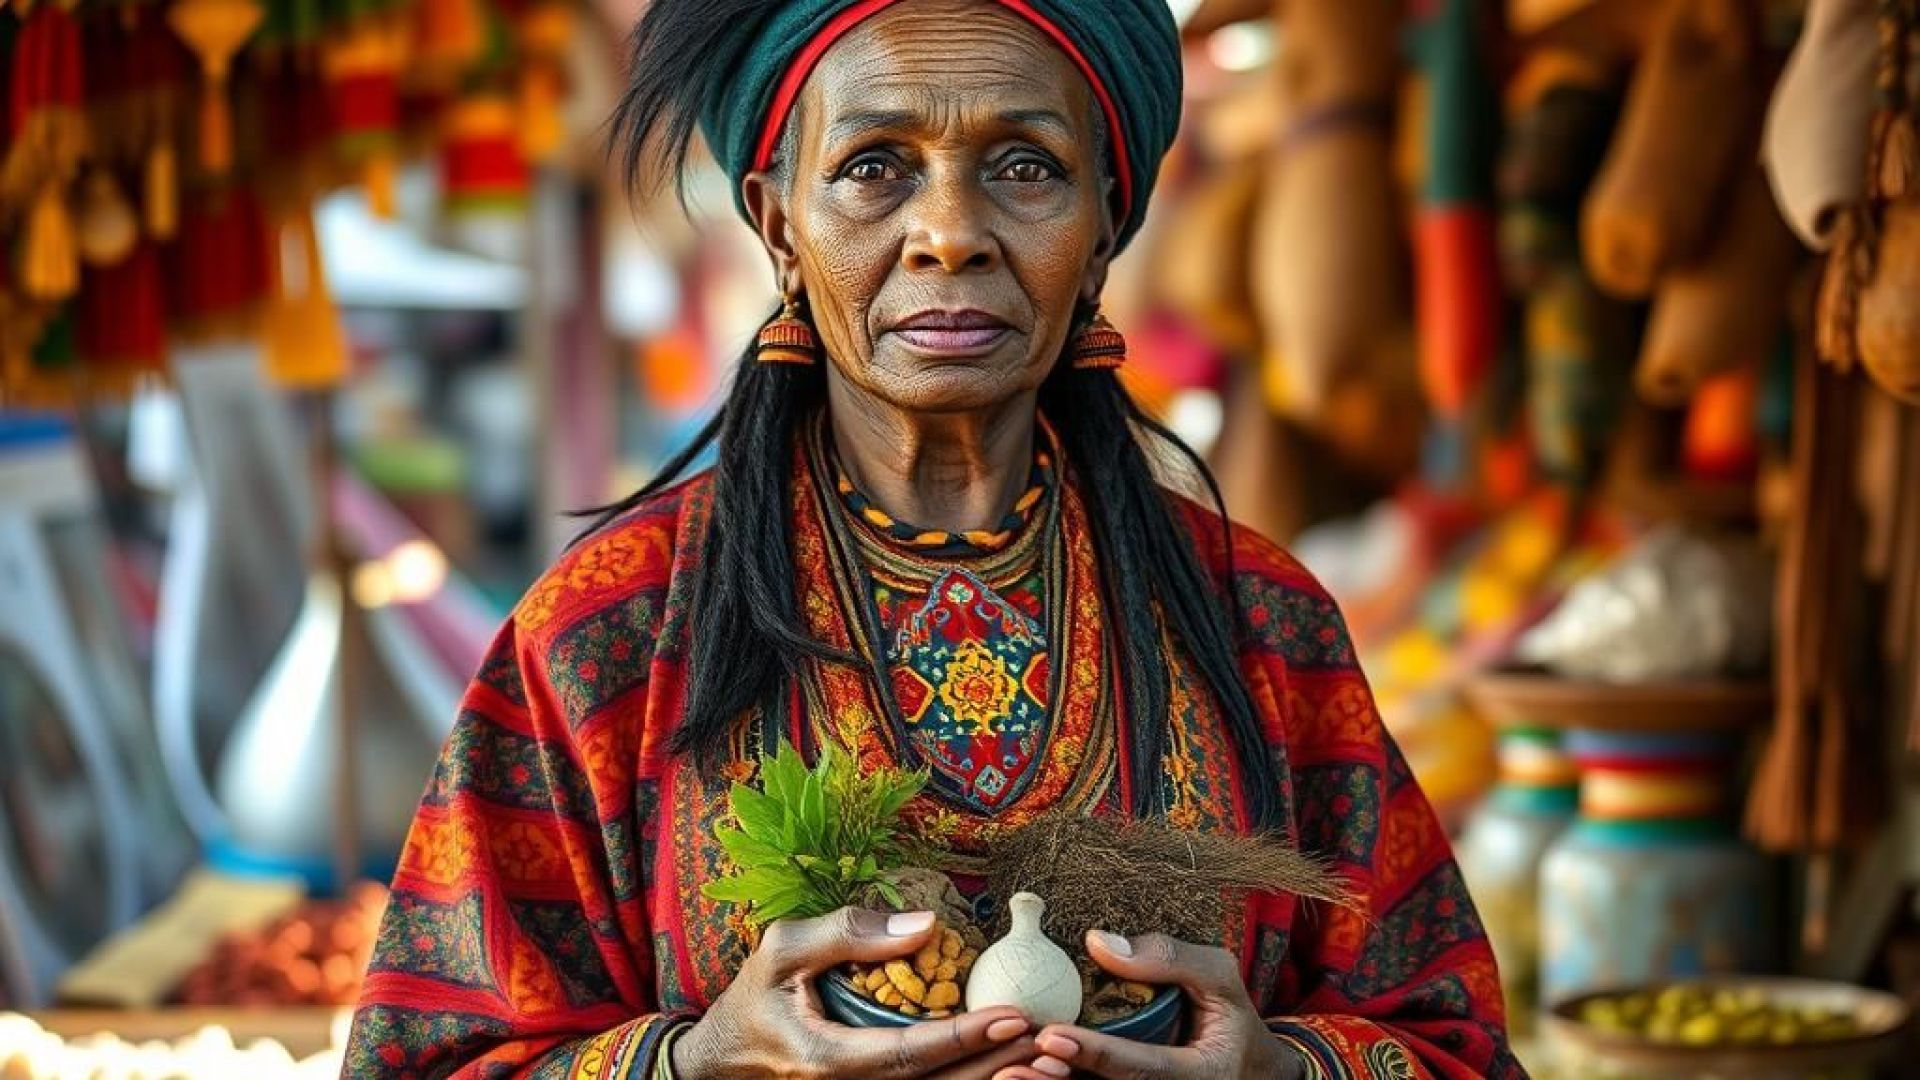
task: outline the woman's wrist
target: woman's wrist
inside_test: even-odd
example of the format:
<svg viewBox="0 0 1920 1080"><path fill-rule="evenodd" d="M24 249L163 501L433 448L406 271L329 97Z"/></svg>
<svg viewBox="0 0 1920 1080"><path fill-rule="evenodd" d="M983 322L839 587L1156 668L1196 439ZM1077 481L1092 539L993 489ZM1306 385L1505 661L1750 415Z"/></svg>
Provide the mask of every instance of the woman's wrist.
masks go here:
<svg viewBox="0 0 1920 1080"><path fill-rule="evenodd" d="M1303 1052L1288 1039L1269 1033L1266 1037L1267 1050L1259 1075L1274 1080L1307 1080L1311 1074L1308 1061Z"/></svg>
<svg viewBox="0 0 1920 1080"><path fill-rule="evenodd" d="M674 1022L671 1029L663 1038L655 1059L655 1065L651 1075L653 1080L696 1080L699 1074L686 1049L687 1041L686 1037L697 1025L697 1021L689 1019Z"/></svg>

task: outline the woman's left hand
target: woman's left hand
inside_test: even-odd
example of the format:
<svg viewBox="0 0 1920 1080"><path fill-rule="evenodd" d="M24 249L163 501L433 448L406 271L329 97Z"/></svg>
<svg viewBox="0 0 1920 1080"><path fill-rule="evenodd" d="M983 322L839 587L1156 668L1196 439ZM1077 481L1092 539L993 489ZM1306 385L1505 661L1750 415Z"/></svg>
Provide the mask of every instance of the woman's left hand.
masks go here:
<svg viewBox="0 0 1920 1080"><path fill-rule="evenodd" d="M1095 930L1087 936L1088 954L1104 969L1123 978L1152 985L1177 985L1185 990L1189 1003L1191 1040L1186 1046L1165 1047L1141 1043L1069 1025L1049 1025L1035 1040L1043 1054L1030 1065L1001 1070L995 1080L1058 1080L1076 1071L1111 1080L1291 1080L1305 1076L1304 1061L1270 1033L1251 1000L1234 957L1224 949L1201 946L1160 935L1145 935L1131 940Z"/></svg>

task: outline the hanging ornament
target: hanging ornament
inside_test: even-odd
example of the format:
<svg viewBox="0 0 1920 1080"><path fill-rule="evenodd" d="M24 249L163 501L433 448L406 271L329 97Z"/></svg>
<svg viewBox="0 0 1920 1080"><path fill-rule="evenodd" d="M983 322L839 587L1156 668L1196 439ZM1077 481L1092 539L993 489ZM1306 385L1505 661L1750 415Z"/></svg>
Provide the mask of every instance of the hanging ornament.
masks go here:
<svg viewBox="0 0 1920 1080"><path fill-rule="evenodd" d="M171 319L189 337L203 340L246 333L269 289L268 242L259 202L251 188L237 185L196 190L184 206L178 238L166 248L167 309Z"/></svg>
<svg viewBox="0 0 1920 1080"><path fill-rule="evenodd" d="M267 372L279 383L293 389L308 390L334 386L347 374L348 352L337 312L327 289L311 205L303 203L273 223L268 263L272 286L263 317L263 339Z"/></svg>
<svg viewBox="0 0 1920 1080"><path fill-rule="evenodd" d="M1744 165L1719 221L1698 255L1673 268L1659 281L1635 376L1638 393L1653 405L1682 406L1707 378L1732 369L1754 366L1770 355L1783 324L1788 291L1803 252L1776 207L1764 175L1757 165Z"/></svg>
<svg viewBox="0 0 1920 1080"><path fill-rule="evenodd" d="M190 57L161 14L148 4L137 10L128 61L128 91L133 100L139 160L141 210L146 233L156 240L172 239L178 227L180 192L177 125L181 102L187 91Z"/></svg>
<svg viewBox="0 0 1920 1080"><path fill-rule="evenodd" d="M565 54L573 34L573 10L564 0L538 0L521 15L517 25L520 47L519 102L519 126L521 151L530 161L544 162L552 159L562 148L566 135L561 109L565 92Z"/></svg>
<svg viewBox="0 0 1920 1080"><path fill-rule="evenodd" d="M36 346L42 336L51 308L31 301L17 290L17 283L10 279L11 268L6 258L0 258L0 401L17 405L40 397L33 361Z"/></svg>
<svg viewBox="0 0 1920 1080"><path fill-rule="evenodd" d="M1594 479L1604 448L1617 430L1625 380L1622 360L1632 333L1631 315L1622 305L1602 295L1576 266L1569 265L1543 283L1528 299L1524 322L1528 424L1542 471L1553 481L1580 489Z"/></svg>
<svg viewBox="0 0 1920 1080"><path fill-rule="evenodd" d="M72 215L66 204L64 187L57 182L45 183L30 205L25 223L20 276L21 291L30 299L45 302L62 301L70 297L78 286L79 258Z"/></svg>
<svg viewBox="0 0 1920 1080"><path fill-rule="evenodd" d="M337 182L334 130L318 49L281 51L263 68L259 85L264 116L261 184L276 205L289 205L306 201Z"/></svg>
<svg viewBox="0 0 1920 1080"><path fill-rule="evenodd" d="M441 158L444 194L449 214L460 215L505 211L517 213L525 204L529 187L528 162L522 157L516 130L514 102L501 93L483 91L461 99L449 112Z"/></svg>
<svg viewBox="0 0 1920 1080"><path fill-rule="evenodd" d="M7 72L8 109L6 155L0 166L0 209L19 207L40 197L46 184L70 182L86 149L87 133L84 111L84 76L81 26L67 3L41 3L24 12L15 38Z"/></svg>
<svg viewBox="0 0 1920 1080"><path fill-rule="evenodd" d="M1695 255L1710 229L1747 139L1749 121L1767 86L1757 0L1666 0L1652 31L1652 41L1636 69L1613 144L1584 204L1581 223L1581 249L1591 278L1611 295L1638 300L1650 296L1662 274Z"/></svg>
<svg viewBox="0 0 1920 1080"><path fill-rule="evenodd" d="M391 216L393 211L399 124L399 75L408 58L408 37L405 25L388 18L366 17L326 42L322 56L337 151L342 161L361 172L371 209L379 216Z"/></svg>
<svg viewBox="0 0 1920 1080"><path fill-rule="evenodd" d="M165 369L165 303L159 256L154 244L137 240L128 253L112 265L86 267L76 308L76 351L85 368L91 391L126 394L140 376Z"/></svg>
<svg viewBox="0 0 1920 1080"><path fill-rule="evenodd" d="M169 24L195 54L202 68L203 86L199 123L201 165L210 172L222 176L232 167L234 151L231 108L227 87L234 56L260 26L265 10L254 0L177 0L169 13Z"/></svg>
<svg viewBox="0 0 1920 1080"><path fill-rule="evenodd" d="M24 210L17 287L24 301L47 303L65 300L77 288L79 271L74 224L65 194L86 148L81 26L67 5L45 2L27 10L18 28L9 62L6 154L0 165L0 219L10 215L7 211Z"/></svg>
<svg viewBox="0 0 1920 1080"><path fill-rule="evenodd" d="M1759 365L1754 363L1711 377L1701 384L1689 407L1683 436L1681 458L1687 474L1698 480L1724 483L1750 480L1758 465L1757 421L1760 384Z"/></svg>
<svg viewBox="0 0 1920 1080"><path fill-rule="evenodd" d="M78 251L81 258L92 266L108 266L120 262L132 251L138 239L140 230L138 219L112 173L97 166L89 171L80 185L78 219Z"/></svg>
<svg viewBox="0 0 1920 1080"><path fill-rule="evenodd" d="M1429 400L1444 418L1456 419L1464 412L1492 367L1499 348L1503 299L1496 256L1493 176L1499 105L1483 35L1492 23L1487 5L1477 0L1443 0L1423 26L1418 54L1426 79L1425 168L1414 240L1416 296L1421 378Z"/></svg>
<svg viewBox="0 0 1920 1080"><path fill-rule="evenodd" d="M1851 235L1847 251L1836 245L1834 260L1850 257L1853 261L1851 317L1856 320L1852 343L1863 368L1883 390L1910 404L1920 404L1920 263L1920 138L1916 138L1916 110L1920 110L1920 1L1890 0L1880 5L1879 34L1881 53L1875 81L1879 100L1871 137L1868 182L1872 219L1871 236Z"/></svg>
<svg viewBox="0 0 1920 1080"><path fill-rule="evenodd" d="M487 21L480 0L420 0L414 12L413 31L416 54L411 74L427 85L451 88L482 58L487 45Z"/></svg>

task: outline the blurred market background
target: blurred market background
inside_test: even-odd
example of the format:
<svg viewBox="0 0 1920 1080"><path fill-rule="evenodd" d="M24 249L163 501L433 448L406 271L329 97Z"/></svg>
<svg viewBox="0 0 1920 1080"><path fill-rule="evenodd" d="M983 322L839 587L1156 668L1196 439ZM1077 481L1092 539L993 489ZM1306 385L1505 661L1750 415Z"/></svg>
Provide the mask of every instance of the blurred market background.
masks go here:
<svg viewBox="0 0 1920 1080"><path fill-rule="evenodd" d="M1132 388L1213 462L1235 517L1292 547L1342 601L1388 725L1447 822L1501 961L1517 1039L1541 1076L1867 1075L1874 1063L1920 1060L1895 1032L1920 994L1916 757L1920 717L1920 2L1900 0L1182 0L1191 105L1144 233L1117 268L1106 310L1132 341ZM514 600L582 525L572 513L629 492L698 428L774 294L763 256L710 169L688 200L633 203L610 179L601 138L641 0L0 0L0 843L0 1010L51 1010L0 1019L5 1076L97 1075L75 1061L171 1061L169 1076L329 1075L397 849L462 687Z"/></svg>

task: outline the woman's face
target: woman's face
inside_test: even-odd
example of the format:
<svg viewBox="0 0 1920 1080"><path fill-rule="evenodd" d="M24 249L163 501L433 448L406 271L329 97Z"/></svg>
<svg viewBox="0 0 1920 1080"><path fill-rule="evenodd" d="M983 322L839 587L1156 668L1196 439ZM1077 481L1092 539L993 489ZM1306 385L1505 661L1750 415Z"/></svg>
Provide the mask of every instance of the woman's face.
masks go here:
<svg viewBox="0 0 1920 1080"><path fill-rule="evenodd" d="M865 21L830 48L811 75L789 120L791 157L779 179L759 173L747 179L748 204L785 287L805 293L814 324L840 378L872 397L907 412L944 413L990 408L1031 392L1043 382L1066 342L1078 300L1097 298L1114 241L1106 178L1099 160L1091 90L1074 64L1032 24L986 0L909 0Z"/></svg>

